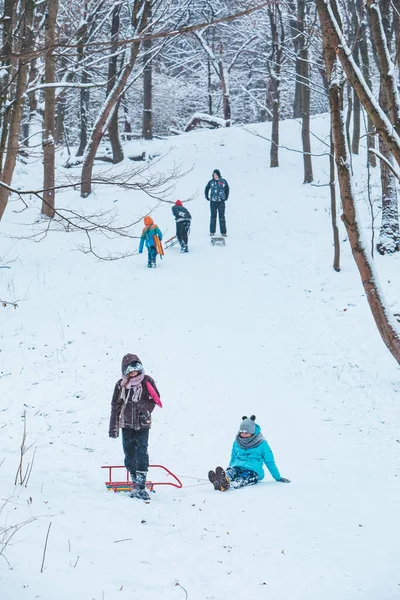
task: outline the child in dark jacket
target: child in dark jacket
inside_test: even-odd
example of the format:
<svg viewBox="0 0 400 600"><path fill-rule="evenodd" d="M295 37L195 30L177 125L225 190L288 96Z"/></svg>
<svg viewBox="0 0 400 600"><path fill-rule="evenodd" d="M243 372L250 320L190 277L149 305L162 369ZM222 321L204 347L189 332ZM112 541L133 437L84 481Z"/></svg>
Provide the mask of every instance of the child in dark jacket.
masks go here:
<svg viewBox="0 0 400 600"><path fill-rule="evenodd" d="M274 479L279 482L286 483L291 482L288 479L281 477L273 456L271 449L261 433L261 427L254 422L256 418L253 414L250 418L242 417L242 421L237 435L233 444L229 467L225 470L221 467L217 467L215 471L209 471L208 476L216 491L225 491L231 488L239 488L248 485L253 485L264 478L263 464L265 464Z"/></svg>
<svg viewBox="0 0 400 600"><path fill-rule="evenodd" d="M145 226L142 232L139 248L139 253L142 253L145 244L148 251L148 268L156 268L156 259L158 251L158 244L162 239L162 234L158 226L154 224L153 220L150 216L146 216L144 219ZM158 237L158 241L157 241L156 237Z"/></svg>
<svg viewBox="0 0 400 600"><path fill-rule="evenodd" d="M175 218L176 224L176 236L181 247L181 252L188 252L188 237L190 229L191 221L191 215L187 209L183 206L181 201L177 200L172 208L172 212Z"/></svg>
<svg viewBox="0 0 400 600"><path fill-rule="evenodd" d="M120 428L122 431L122 440L125 459L124 463L131 476L134 486L131 497L149 501L149 496L145 488L149 463L148 452L148 446L149 430L151 426L151 414L156 404L161 405L158 390L154 381L150 376L146 375L140 360L136 354L126 354L122 360L122 379L119 379L115 386L111 404L111 412L109 428L109 437L118 438Z"/></svg>

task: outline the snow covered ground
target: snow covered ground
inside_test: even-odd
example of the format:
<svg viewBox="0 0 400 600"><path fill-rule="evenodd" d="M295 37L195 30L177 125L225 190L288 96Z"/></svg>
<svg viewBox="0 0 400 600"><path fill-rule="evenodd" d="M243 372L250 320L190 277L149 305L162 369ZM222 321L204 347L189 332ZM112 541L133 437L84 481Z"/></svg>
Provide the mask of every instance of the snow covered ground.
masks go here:
<svg viewBox="0 0 400 600"><path fill-rule="evenodd" d="M51 232L41 243L15 240L12 236L27 235L38 227L38 205L18 214L23 204L14 198L1 224L0 263L12 267L0 270L0 299L19 300L18 307L0 309L0 468L1 526L12 526L33 520L17 531L0 559L0 597L4 600L209 600L229 597L277 600L395 600L400 598L400 470L400 370L378 335L342 228L342 272L334 273L328 187L302 186L302 155L281 149L281 168L269 170L269 143L239 127L215 131L200 131L150 144L132 143L128 153L143 149L166 154L157 168L165 170L177 164L191 171L179 180L173 200L196 196L187 206L193 215L189 254L181 255L176 247L168 250L157 270L147 269L145 255L105 263L76 250L86 239L78 233ZM109 403L125 352L137 353L161 390L164 408L155 410L149 449L151 462L164 464L182 478L184 489L157 488L149 505L105 490L103 464L122 464L121 441L108 439ZM222 494L215 492L207 480L207 470L228 461L232 442L243 414L256 414L283 476L291 478L291 485L276 484L268 475L258 486ZM58 203L91 212L117 207L122 222L134 219L155 207L155 202L138 193L100 187L85 201L74 191L58 195ZM208 234L208 205L202 191L215 167L229 180L231 195L227 204L228 241L225 248L211 247ZM377 267L390 307L398 313L399 257L377 257ZM36 452L28 487L14 487L25 412L27 428L25 467ZM170 204L162 203L152 214L167 238L175 234ZM20 167L19 184L26 188L41 187L40 164ZM281 124L281 144L300 148L300 124L288 121ZM134 242L96 239L100 251L131 250ZM329 171L327 155L314 160L316 183L327 184ZM356 183L367 235L369 220L364 177ZM328 117L314 118L313 131L328 142ZM247 127L269 137L270 124ZM314 139L313 152L327 152L326 146ZM46 534L51 523L44 564L41 571Z"/></svg>

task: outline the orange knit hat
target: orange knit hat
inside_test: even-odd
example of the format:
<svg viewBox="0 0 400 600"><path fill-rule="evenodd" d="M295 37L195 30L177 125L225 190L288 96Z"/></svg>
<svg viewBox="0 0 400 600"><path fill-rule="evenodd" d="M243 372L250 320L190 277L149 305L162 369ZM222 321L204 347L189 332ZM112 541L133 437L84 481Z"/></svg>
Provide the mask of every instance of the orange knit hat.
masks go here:
<svg viewBox="0 0 400 600"><path fill-rule="evenodd" d="M146 216L144 219L144 223L146 226L150 226L154 224L153 220L150 216Z"/></svg>

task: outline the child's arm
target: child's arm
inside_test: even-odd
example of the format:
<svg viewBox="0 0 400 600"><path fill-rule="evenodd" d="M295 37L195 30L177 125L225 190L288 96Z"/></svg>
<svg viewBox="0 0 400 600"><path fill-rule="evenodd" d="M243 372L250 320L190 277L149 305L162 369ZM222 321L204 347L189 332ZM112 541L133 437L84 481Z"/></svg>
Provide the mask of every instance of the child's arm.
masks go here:
<svg viewBox="0 0 400 600"><path fill-rule="evenodd" d="M211 181L209 181L205 188L205 196L206 200L209 200L209 193Z"/></svg>
<svg viewBox="0 0 400 600"><path fill-rule="evenodd" d="M264 441L263 448L263 460L271 475L276 481L280 481L281 477L280 473L275 463L274 457L271 449L266 441Z"/></svg>
<svg viewBox="0 0 400 600"><path fill-rule="evenodd" d="M163 235L162 237L162 233L161 231L157 226L156 231L156 236L157 234L161 242Z"/></svg>
<svg viewBox="0 0 400 600"><path fill-rule="evenodd" d="M230 190L230 189L227 181L225 179L225 198L227 201L229 196Z"/></svg>
<svg viewBox="0 0 400 600"><path fill-rule="evenodd" d="M109 437L117 438L119 434L119 417L121 409L122 403L120 395L121 391L119 384L117 383L115 386L111 404L111 411L109 427Z"/></svg>
<svg viewBox="0 0 400 600"><path fill-rule="evenodd" d="M139 253L142 253L143 252L143 248L145 239L145 236L142 234L140 241L139 249Z"/></svg>
<svg viewBox="0 0 400 600"><path fill-rule="evenodd" d="M234 442L232 447L231 456L229 464L229 466L231 466L235 460L236 456L236 442Z"/></svg>

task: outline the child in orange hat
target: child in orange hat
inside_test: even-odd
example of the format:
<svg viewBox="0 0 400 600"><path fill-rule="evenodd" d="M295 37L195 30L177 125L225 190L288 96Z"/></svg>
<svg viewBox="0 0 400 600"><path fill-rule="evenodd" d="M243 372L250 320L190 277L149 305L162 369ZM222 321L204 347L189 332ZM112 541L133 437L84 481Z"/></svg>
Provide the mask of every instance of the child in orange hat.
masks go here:
<svg viewBox="0 0 400 600"><path fill-rule="evenodd" d="M146 216L144 219L145 226L142 232L139 248L139 253L142 253L145 244L148 251L148 268L156 268L157 245L156 236L157 236L160 242L162 239L162 233L159 228L154 222L150 216Z"/></svg>

